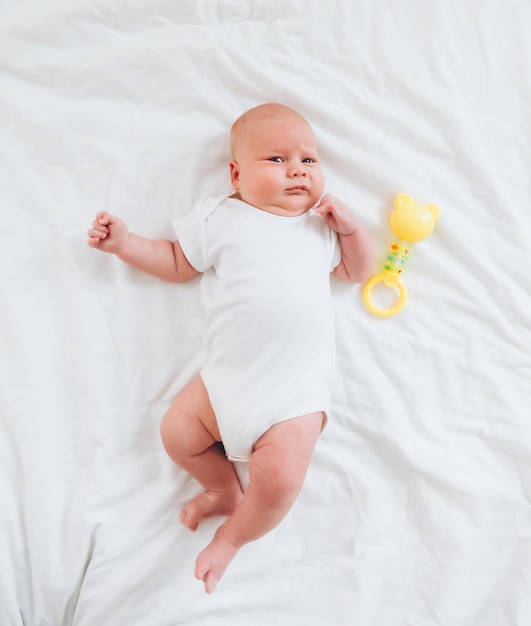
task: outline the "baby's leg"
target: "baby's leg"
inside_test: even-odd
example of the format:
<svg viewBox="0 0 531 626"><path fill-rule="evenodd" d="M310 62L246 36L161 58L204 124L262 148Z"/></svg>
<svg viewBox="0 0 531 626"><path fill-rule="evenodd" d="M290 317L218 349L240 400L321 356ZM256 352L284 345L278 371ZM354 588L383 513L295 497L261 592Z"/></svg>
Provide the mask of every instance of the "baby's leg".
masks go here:
<svg viewBox="0 0 531 626"><path fill-rule="evenodd" d="M261 537L278 525L288 512L300 491L318 438L322 428L324 416L321 412L304 416L276 424L260 438L251 457L249 467L249 484L239 505L223 525L218 529L212 542L200 553L196 562L196 577L204 581L206 592L212 592L229 563L243 545Z"/></svg>
<svg viewBox="0 0 531 626"><path fill-rule="evenodd" d="M161 436L165 449L173 461L197 479L205 491L185 505L181 512L180 521L194 532L203 518L219 515L231 515L242 498L241 487L232 464L226 457L219 443L220 439L219 431L206 389L200 376L189 384L178 396L163 418L161 425Z"/></svg>

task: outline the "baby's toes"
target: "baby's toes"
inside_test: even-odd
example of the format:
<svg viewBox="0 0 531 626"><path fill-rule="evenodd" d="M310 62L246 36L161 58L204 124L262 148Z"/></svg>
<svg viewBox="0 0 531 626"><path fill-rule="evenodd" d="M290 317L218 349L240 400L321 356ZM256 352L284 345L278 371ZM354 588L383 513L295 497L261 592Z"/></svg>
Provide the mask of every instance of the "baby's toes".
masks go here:
<svg viewBox="0 0 531 626"><path fill-rule="evenodd" d="M194 512L190 510L191 506L187 505L180 511L180 521L183 525L189 529L194 532L196 531L199 525L200 520Z"/></svg>

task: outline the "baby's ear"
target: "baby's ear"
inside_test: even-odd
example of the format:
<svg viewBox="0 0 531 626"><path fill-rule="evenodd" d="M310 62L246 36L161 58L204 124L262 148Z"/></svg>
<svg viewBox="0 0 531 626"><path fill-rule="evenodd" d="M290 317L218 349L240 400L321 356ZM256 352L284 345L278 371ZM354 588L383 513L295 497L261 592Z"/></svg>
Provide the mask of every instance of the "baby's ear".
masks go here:
<svg viewBox="0 0 531 626"><path fill-rule="evenodd" d="M432 204L428 204L424 206L432 213L432 214L434 221L438 220L440 214L440 210L439 209L436 205Z"/></svg>
<svg viewBox="0 0 531 626"><path fill-rule="evenodd" d="M410 195L405 193L401 193L395 197L395 201L394 202L395 208L400 209L409 207L413 203L413 199Z"/></svg>
<svg viewBox="0 0 531 626"><path fill-rule="evenodd" d="M234 160L231 160L229 164L230 172L230 176L232 185L234 190L239 190L239 181L240 175L238 163Z"/></svg>

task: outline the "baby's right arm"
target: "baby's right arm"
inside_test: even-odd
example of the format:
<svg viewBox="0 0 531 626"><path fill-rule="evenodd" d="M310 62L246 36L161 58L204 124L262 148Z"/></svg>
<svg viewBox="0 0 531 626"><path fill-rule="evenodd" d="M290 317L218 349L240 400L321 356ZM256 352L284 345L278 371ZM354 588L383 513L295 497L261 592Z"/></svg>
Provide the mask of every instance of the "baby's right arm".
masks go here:
<svg viewBox="0 0 531 626"><path fill-rule="evenodd" d="M168 240L153 240L142 237L130 232L122 220L106 212L99 212L88 233L88 245L101 251L115 254L119 258L130 265L147 273L170 282L182 282L195 276L199 273L188 261L179 243Z"/></svg>

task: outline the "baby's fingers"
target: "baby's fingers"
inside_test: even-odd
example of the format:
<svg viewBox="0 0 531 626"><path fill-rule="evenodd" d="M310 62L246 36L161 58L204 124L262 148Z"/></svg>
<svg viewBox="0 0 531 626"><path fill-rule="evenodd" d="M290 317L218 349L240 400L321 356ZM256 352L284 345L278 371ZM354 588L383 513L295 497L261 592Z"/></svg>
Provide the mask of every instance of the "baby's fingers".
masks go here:
<svg viewBox="0 0 531 626"><path fill-rule="evenodd" d="M92 229L90 230L96 231L100 233L108 234L109 233L109 229L107 225L102 224L102 222L98 219L96 219L92 224Z"/></svg>
<svg viewBox="0 0 531 626"><path fill-rule="evenodd" d="M88 230L87 233L90 237L97 237L101 239L103 239L107 236L109 231L108 228L104 227L105 228L99 227L95 227Z"/></svg>
<svg viewBox="0 0 531 626"><path fill-rule="evenodd" d="M107 237L107 233L101 230L95 229L97 228L92 228L87 231L88 237L88 245L92 247L98 247L101 241Z"/></svg>
<svg viewBox="0 0 531 626"><path fill-rule="evenodd" d="M105 211L101 211L96 215L96 219L95 224L96 222L99 224L106 226L110 224L112 220L112 216L107 212Z"/></svg>
<svg viewBox="0 0 531 626"><path fill-rule="evenodd" d="M102 240L100 237L88 237L87 242L88 246L93 248L97 248L99 247Z"/></svg>

